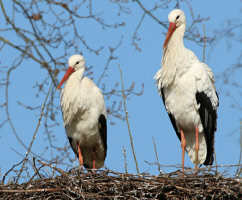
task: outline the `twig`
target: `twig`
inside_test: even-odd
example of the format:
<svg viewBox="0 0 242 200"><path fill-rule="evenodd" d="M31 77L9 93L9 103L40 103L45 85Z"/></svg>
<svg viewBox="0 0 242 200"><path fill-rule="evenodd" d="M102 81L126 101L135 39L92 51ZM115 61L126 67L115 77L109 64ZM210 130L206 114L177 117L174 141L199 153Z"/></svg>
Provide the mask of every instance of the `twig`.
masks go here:
<svg viewBox="0 0 242 200"><path fill-rule="evenodd" d="M205 60L205 23L203 27L204 31L204 45L203 58L203 64Z"/></svg>
<svg viewBox="0 0 242 200"><path fill-rule="evenodd" d="M62 175L68 177L68 174L61 169L60 169L49 164L39 160L36 160L41 163L45 166L48 166L53 169L57 171Z"/></svg>
<svg viewBox="0 0 242 200"><path fill-rule="evenodd" d="M157 22L161 25L166 28L168 28L166 24L162 22L157 18L149 11L143 6L139 0L135 0L143 10L145 13L146 13Z"/></svg>
<svg viewBox="0 0 242 200"><path fill-rule="evenodd" d="M215 147L214 150L215 162L216 171L218 172L218 168L216 156Z"/></svg>
<svg viewBox="0 0 242 200"><path fill-rule="evenodd" d="M35 172L39 177L40 178L44 178L42 176L37 169L36 166L35 162L36 158L37 157L33 157L32 160L33 164L33 168ZM34 176L33 175L33 177L34 177Z"/></svg>
<svg viewBox="0 0 242 200"><path fill-rule="evenodd" d="M5 179L9 172L10 172L17 166L21 164L24 160L21 161L21 162L15 165L13 165L13 167L4 174L3 175L2 184L4 184Z"/></svg>
<svg viewBox="0 0 242 200"><path fill-rule="evenodd" d="M236 173L236 177L239 177L242 171L242 167L240 166L242 154L242 120L240 120L240 153L238 167Z"/></svg>
<svg viewBox="0 0 242 200"><path fill-rule="evenodd" d="M123 149L124 151L123 152L125 160L125 169L126 173L128 173L127 168L126 155L126 151L123 145Z"/></svg>
<svg viewBox="0 0 242 200"><path fill-rule="evenodd" d="M155 149L156 158L157 160L159 173L161 173L160 164L159 163L157 151L155 141L153 137L151 138L153 138L153 142Z"/></svg>
<svg viewBox="0 0 242 200"><path fill-rule="evenodd" d="M64 191L67 189L65 188L47 188L43 189L37 188L39 189L31 189L25 190L27 189L19 190L6 190L8 189L4 190L0 190L0 192L7 193L29 193L44 192L51 192Z"/></svg>
<svg viewBox="0 0 242 200"><path fill-rule="evenodd" d="M51 85L45 99L44 103L42 107L41 114L39 118L39 121L34 134L30 145L28 151L27 150L26 155L23 163L19 174L18 175L16 182L18 182L18 181L23 170L23 168L24 166L30 151L33 144L34 139L35 140L37 132L41 123L41 120L44 113L43 110L44 112L45 105L47 101L48 97L52 87L53 82L54 78L51 83Z"/></svg>
<svg viewBox="0 0 242 200"><path fill-rule="evenodd" d="M140 21L137 27L136 28L132 38L132 46L133 44L135 46L135 50L141 51L141 50L136 42L136 40L140 40L138 38L138 33L137 33L145 17L146 13L144 13L143 16L142 16Z"/></svg>
<svg viewBox="0 0 242 200"><path fill-rule="evenodd" d="M139 174L138 164L136 158L135 152L134 150L132 137L129 124L128 117L128 111L126 109L125 96L124 92L124 88L122 76L122 71L120 67L120 66L119 64L119 68L121 76L122 86L123 94L124 106L126 117L127 124L129 132L129 133L131 144L133 154L136 165L136 169L138 174Z"/></svg>
<svg viewBox="0 0 242 200"><path fill-rule="evenodd" d="M122 44L123 36L122 36L117 46L113 48L111 47L109 47L110 53L109 59L107 61L104 69L100 77L99 78L98 83L97 81L97 85L98 87L102 79L106 76L106 72L108 69L109 65L111 61L116 59L118 58L113 56L115 50L117 50L120 46Z"/></svg>

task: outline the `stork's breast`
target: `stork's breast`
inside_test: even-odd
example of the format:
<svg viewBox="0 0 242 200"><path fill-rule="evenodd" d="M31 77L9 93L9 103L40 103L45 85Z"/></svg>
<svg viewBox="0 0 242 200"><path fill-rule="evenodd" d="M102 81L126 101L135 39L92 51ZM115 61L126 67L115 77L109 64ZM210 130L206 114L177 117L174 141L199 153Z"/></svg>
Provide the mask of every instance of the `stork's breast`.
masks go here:
<svg viewBox="0 0 242 200"><path fill-rule="evenodd" d="M167 111L172 114L176 121L178 125L182 126L183 128L188 127L194 127L200 123L200 118L198 113L197 106L198 106L196 102L195 95L196 90L195 83L194 79L191 78L187 79L186 77L182 77L178 79L176 79L176 81L167 88L165 88L165 99Z"/></svg>

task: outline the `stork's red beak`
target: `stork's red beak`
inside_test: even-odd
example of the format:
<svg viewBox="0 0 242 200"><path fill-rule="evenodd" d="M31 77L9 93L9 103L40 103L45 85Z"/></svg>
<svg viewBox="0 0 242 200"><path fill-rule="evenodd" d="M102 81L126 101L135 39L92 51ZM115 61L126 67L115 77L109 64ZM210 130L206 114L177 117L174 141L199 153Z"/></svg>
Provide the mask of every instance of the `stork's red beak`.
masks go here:
<svg viewBox="0 0 242 200"><path fill-rule="evenodd" d="M167 43L175 30L176 30L177 27L176 24L171 22L169 26L168 31L166 35L165 41L163 46L163 50L164 48L167 44Z"/></svg>
<svg viewBox="0 0 242 200"><path fill-rule="evenodd" d="M57 88L57 91L61 86L68 78L74 71L75 70L71 67L69 67L66 72L59 85Z"/></svg>

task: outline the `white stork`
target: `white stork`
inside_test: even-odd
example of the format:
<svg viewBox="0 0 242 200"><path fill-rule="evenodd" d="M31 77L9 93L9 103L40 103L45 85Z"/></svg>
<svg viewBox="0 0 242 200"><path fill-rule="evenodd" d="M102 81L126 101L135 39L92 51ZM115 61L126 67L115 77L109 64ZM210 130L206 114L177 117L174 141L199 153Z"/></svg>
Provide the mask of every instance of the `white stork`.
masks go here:
<svg viewBox="0 0 242 200"><path fill-rule="evenodd" d="M183 39L186 27L186 18L184 12L178 9L175 9L169 14L168 19L170 23L163 47L162 68L155 74L156 83L158 86L158 91L163 100L166 109L172 124L177 135L181 142L182 152L182 171L184 171L184 164L185 150L186 150L192 162L195 163L195 170L197 173L197 164L211 165L213 164L214 142L214 135L217 128L217 108L219 104L219 100L214 83L214 75L209 67L205 64L199 61L195 54L191 51L185 48L183 43Z"/></svg>
<svg viewBox="0 0 242 200"><path fill-rule="evenodd" d="M83 165L87 168L99 168L103 166L106 157L107 147L107 132L106 111L104 99L102 92L95 84L93 81L83 75L85 71L85 61L83 56L79 55L74 55L69 58L68 63L69 67L66 72L57 89L66 81L64 89L61 92L61 106L66 133L72 148L78 158L82 169L83 169Z"/></svg>

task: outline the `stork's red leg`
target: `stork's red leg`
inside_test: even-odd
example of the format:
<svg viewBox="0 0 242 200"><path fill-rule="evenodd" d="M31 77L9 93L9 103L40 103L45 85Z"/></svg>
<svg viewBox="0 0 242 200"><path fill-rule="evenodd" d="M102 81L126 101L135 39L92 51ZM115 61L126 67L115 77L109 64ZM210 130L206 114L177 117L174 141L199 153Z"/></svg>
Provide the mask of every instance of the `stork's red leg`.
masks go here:
<svg viewBox="0 0 242 200"><path fill-rule="evenodd" d="M96 151L94 151L93 154L93 169L97 168L95 166L96 153Z"/></svg>
<svg viewBox="0 0 242 200"><path fill-rule="evenodd" d="M181 140L182 156L182 172L184 172L184 163L185 155L186 141L184 133L181 127L180 126Z"/></svg>
<svg viewBox="0 0 242 200"><path fill-rule="evenodd" d="M195 173L197 173L198 158L199 143L198 131L198 127L196 127L196 138L195 149L194 147L195 151Z"/></svg>
<svg viewBox="0 0 242 200"><path fill-rule="evenodd" d="M80 148L79 143L77 140L77 144L78 152L79 162L81 166L82 171L83 169L83 157L81 153L81 149Z"/></svg>

